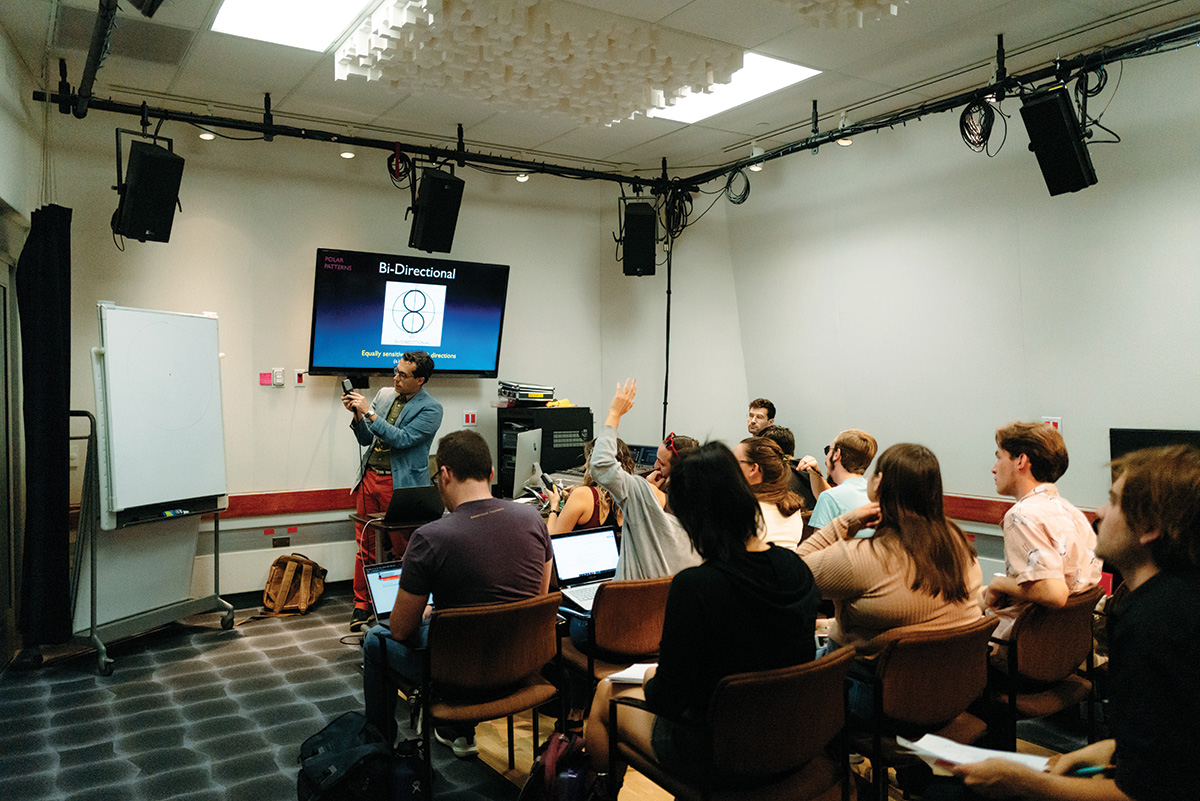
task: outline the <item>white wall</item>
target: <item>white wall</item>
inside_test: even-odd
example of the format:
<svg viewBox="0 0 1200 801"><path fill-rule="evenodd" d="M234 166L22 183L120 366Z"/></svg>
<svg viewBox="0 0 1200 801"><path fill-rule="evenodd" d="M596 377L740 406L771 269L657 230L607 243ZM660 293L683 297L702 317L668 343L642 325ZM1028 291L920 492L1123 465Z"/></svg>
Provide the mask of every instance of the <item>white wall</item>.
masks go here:
<svg viewBox="0 0 1200 801"><path fill-rule="evenodd" d="M84 121L54 116L55 164L63 204L74 208L72 408L94 409L88 350L98 341L95 305L101 298L121 305L188 312L214 311L219 315L229 491L235 493L349 486L359 454L331 377L312 377L305 389L259 387L257 373L276 367L291 369L307 364L314 259L317 247L407 253L408 223L401 218L410 196L393 188L384 171L384 154L364 154L349 165L328 145L292 140L201 143L187 126L168 124L163 131L187 160L181 192L182 212L176 214L170 243L126 242L122 253L113 244L108 221L116 205L113 127L131 125L129 119L92 111ZM527 184L466 170L467 187L451 258L511 264L500 376L556 385L559 396L593 408L601 422L618 374L642 377L647 395L630 422L633 441L656 442L660 423L665 269L653 278L626 278L613 258L611 231L616 227L616 185L569 182L535 175ZM733 289L720 210L713 210L714 224L687 232L676 252L672 427L703 436L721 431L708 420L728 420L727 429L740 437L745 398ZM493 442L495 382L434 375L429 388L447 408L442 433L461 427L463 410L479 411L479 430ZM163 452L149 455L169 470L187 461L165 442ZM712 331L713 308L722 325Z"/></svg>
<svg viewBox="0 0 1200 801"><path fill-rule="evenodd" d="M0 159L0 257L15 263L28 229L30 213L38 201L38 177L41 164L39 143L42 127L42 117L28 99L32 92L32 82L20 63L16 50L5 31L0 28L0 142L4 143L4 157Z"/></svg>
<svg viewBox="0 0 1200 801"><path fill-rule="evenodd" d="M996 426L1012 420L1060 416L1073 464L1059 487L1080 505L1100 506L1107 492L1108 427L1200 428L1196 399L1200 391L1200 234L1195 223L1200 201L1200 151L1195 147L1200 105L1200 53L1192 48L1111 68L1109 90L1090 106L1095 114L1113 97L1102 121L1121 135L1123 143L1090 147L1100 183L1079 193L1049 198L1020 119L1018 101L1007 100L1008 140L995 159L971 152L959 139L957 112L858 137L849 149L833 147L772 162L755 178L750 202L728 213L748 385L780 406L778 422L796 430L799 451L817 453L842 428L859 427L876 434L882 447L904 440L928 444L941 458L947 491L994 496L990 473ZM994 142L1004 129L997 119Z"/></svg>
<svg viewBox="0 0 1200 801"><path fill-rule="evenodd" d="M731 445L746 436L745 421L748 401L756 395L747 395L737 301L724 216L725 202L722 198L701 223L687 229L676 243L672 266L670 386L668 397L667 430L704 440L721 438ZM621 437L631 444L654 444L662 438L665 354L666 264L660 262L653 277L625 277L619 265L606 263L603 300L605 345L601 353L605 399L597 408L597 423L601 425L617 384L631 377L638 379L638 394L635 407L622 422ZM702 195L693 216L698 215L712 200Z"/></svg>
<svg viewBox="0 0 1200 801"><path fill-rule="evenodd" d="M1074 466L1062 482L1065 494L1090 507L1104 499L1108 426L1200 428L1193 408L1200 387L1196 210L1200 186L1194 138L1200 89L1200 63L1192 49L1129 63L1105 119L1126 141L1091 148L1100 183L1076 195L1048 198L1012 99L1007 143L994 160L968 151L958 138L956 113L860 137L853 147L781 158L753 177L752 197L741 207L719 202L677 242L673 269L669 430L732 442L743 437L746 401L762 394L778 403L780 423L795 429L801 451L817 452L841 427L862 426L886 444L902 440L925 441L942 458L948 491L990 496L993 428L1011 419L1061 415ZM135 121L93 110L84 121L50 115L58 202L74 209L72 406L93 409L88 351L97 341L95 302L220 314L227 455L231 493L348 486L358 458L332 378L313 378L308 389L258 387L259 371L306 364L314 252L319 246L406 253L408 198L383 175L383 154L364 154L347 166L329 146L286 139L268 143L199 142L185 125L164 126L188 161L171 243L112 245L108 222L115 205L113 131ZM467 187L452 258L512 264L501 376L551 384L602 419L617 380L637 376L642 393L621 430L628 442L655 442L661 427L666 268L647 278L626 278L613 258L617 187L534 176L528 184L466 171ZM443 432L458 428L464 409L480 412L479 431L494 436L493 382L436 376L429 387L447 407ZM163 469L185 469L186 459L164 442ZM6 193L30 203L28 178ZM23 163L36 157L36 139L25 133ZM35 120L40 109L23 100L18 118ZM700 196L694 218L712 196Z"/></svg>

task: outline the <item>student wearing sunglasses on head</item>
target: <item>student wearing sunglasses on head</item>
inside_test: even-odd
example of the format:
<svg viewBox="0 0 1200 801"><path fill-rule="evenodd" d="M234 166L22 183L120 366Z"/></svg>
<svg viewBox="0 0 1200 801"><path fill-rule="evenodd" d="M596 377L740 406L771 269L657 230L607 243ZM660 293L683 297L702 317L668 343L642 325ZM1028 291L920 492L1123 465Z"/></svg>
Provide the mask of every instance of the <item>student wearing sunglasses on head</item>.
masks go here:
<svg viewBox="0 0 1200 801"><path fill-rule="evenodd" d="M668 484L672 467L687 452L698 447L698 443L695 439L672 432L663 441L657 449L656 458L653 471L645 478L664 493L663 501L668 488Z"/></svg>

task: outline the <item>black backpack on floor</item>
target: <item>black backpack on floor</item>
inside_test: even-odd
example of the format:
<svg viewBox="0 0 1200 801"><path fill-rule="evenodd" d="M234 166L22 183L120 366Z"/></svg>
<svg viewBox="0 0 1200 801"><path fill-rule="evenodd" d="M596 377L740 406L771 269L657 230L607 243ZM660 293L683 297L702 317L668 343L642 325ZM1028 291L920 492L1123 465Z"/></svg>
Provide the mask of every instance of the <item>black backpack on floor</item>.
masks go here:
<svg viewBox="0 0 1200 801"><path fill-rule="evenodd" d="M403 747L396 753L381 733L358 712L346 712L335 719L318 733L304 741L300 750L300 769L297 782L297 796L300 801L387 801L422 797L423 762L417 749Z"/></svg>

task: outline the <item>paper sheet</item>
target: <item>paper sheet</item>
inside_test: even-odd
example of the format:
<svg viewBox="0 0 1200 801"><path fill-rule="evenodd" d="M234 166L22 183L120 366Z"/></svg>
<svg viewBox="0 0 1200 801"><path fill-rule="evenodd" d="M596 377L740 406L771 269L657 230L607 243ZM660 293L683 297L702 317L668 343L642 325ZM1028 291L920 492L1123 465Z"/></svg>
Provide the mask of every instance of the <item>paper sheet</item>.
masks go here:
<svg viewBox="0 0 1200 801"><path fill-rule="evenodd" d="M968 746L928 733L915 742L897 736L897 743L921 757L937 773L946 774L952 766L980 761L993 757L997 757L1013 761L1039 771L1047 770L1048 758L1042 756Z"/></svg>
<svg viewBox="0 0 1200 801"><path fill-rule="evenodd" d="M644 681L644 676L648 668L656 666L657 663L636 663L625 669L607 677L614 683L634 684L641 685Z"/></svg>

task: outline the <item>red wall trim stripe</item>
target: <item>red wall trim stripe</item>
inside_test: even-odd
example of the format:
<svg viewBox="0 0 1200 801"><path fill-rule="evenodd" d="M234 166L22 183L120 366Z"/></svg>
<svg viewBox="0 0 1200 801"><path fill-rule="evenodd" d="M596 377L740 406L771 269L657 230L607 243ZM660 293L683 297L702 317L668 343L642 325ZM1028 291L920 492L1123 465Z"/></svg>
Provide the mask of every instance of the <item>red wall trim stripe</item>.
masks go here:
<svg viewBox="0 0 1200 801"><path fill-rule="evenodd" d="M945 494L944 499L944 510L947 516L953 519L999 525L1008 509L1013 505L1014 501L1004 499L973 496ZM1094 522L1096 516L1093 510L1081 509L1090 522Z"/></svg>
<svg viewBox="0 0 1200 801"><path fill-rule="evenodd" d="M254 493L228 495L229 508L221 514L223 519L280 515L297 513L346 510L349 514L355 507L350 488L325 489ZM946 515L953 519L999 525L1013 501L996 498L947 494L944 498ZM1094 511L1084 509L1084 513L1091 523L1095 518ZM78 511L77 505L72 506L72 524L75 524Z"/></svg>
<svg viewBox="0 0 1200 801"><path fill-rule="evenodd" d="M279 515L299 513L341 510L354 511L354 500L349 488L327 489L241 494L228 496L228 509L221 513L222 519Z"/></svg>

